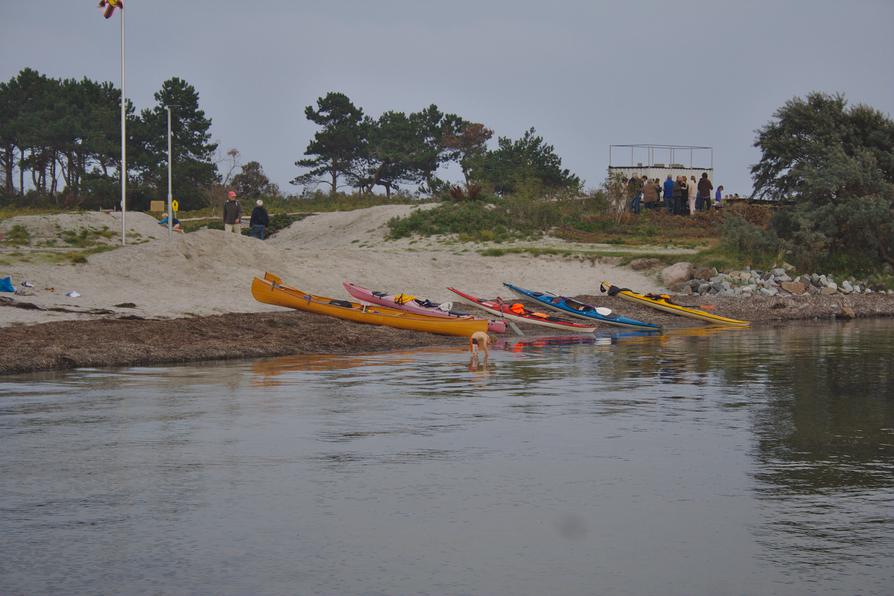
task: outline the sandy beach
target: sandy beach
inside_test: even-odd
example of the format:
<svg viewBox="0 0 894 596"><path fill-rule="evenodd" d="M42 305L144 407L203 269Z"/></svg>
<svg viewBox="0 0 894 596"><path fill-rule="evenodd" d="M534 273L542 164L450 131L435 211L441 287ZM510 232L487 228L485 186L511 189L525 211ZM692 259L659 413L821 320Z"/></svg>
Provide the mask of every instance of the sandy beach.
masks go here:
<svg viewBox="0 0 894 596"><path fill-rule="evenodd" d="M501 282L508 281L521 286L580 297L630 316L659 323L668 328L699 326L694 322L597 294L601 279L642 291L664 291L653 272L639 272L605 261L519 254L490 257L480 256L481 245L465 244L441 238L386 241L388 220L424 206L390 205L354 211L317 214L303 219L265 241L209 229L167 238L167 231L148 214L127 214L129 245L89 256L85 263L63 264L19 261L0 270L0 275L11 274L17 286L26 280L33 286L0 301L0 374L86 366L117 366L308 353L347 353L441 344L463 346L461 340L354 324L309 314L291 312L256 302L250 294L251 279L268 271L279 274L290 286L332 297L346 298L341 282L349 280L372 289L410 293L440 302L456 298L445 287L452 286L490 297L508 294ZM789 320L894 316L894 297L885 295L805 296L739 298L685 297L684 304L713 304L717 312L759 324ZM120 214L88 213L10 218L0 224L0 232L20 223L32 231L32 244L57 236L61 230L120 229ZM561 241L548 239L544 242L560 245ZM79 297L65 296L74 289Z"/></svg>
<svg viewBox="0 0 894 596"><path fill-rule="evenodd" d="M436 301L453 300L447 285L491 296L504 293L503 281L575 295L597 292L599 281L606 278L617 284L649 290L660 289L651 277L614 265L517 254L482 258L476 246L443 242L436 239L385 241L388 220L418 207L403 205L390 205L361 210L319 214L303 219L265 241L211 229L176 235L169 242L166 230L146 213L128 213L127 223L140 242L89 257L87 264L65 265L24 263L6 268L2 273L12 275L15 282L30 281L35 287L15 299L45 308L65 308L61 311L27 311L19 309L0 311L0 326L120 315L161 318L213 315L236 312L272 312L278 309L255 302L249 291L252 278L268 271L278 274L291 286L326 296L346 297L341 283L348 280L372 289L409 292ZM79 229L71 215L7 219L4 229L19 224L51 230L58 223L68 229ZM120 228L119 214L87 214L82 225L106 225L114 231ZM75 299L64 296L73 289L81 295ZM96 308L111 313L90 314Z"/></svg>

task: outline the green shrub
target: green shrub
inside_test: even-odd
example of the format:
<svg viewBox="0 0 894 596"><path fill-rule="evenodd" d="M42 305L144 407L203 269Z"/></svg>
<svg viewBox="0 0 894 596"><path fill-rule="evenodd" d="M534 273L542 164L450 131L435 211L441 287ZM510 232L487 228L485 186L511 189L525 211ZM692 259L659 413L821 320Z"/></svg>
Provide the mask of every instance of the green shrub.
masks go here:
<svg viewBox="0 0 894 596"><path fill-rule="evenodd" d="M16 224L6 233L4 242L10 245L17 246L29 244L31 240L30 233L26 227L20 224Z"/></svg>
<svg viewBox="0 0 894 596"><path fill-rule="evenodd" d="M388 224L390 229L389 237L393 239L408 237L415 234L425 236L455 234L471 239L481 239L484 232L493 233L501 223L508 230L505 211L491 204L474 201L466 201L457 203L444 203L429 210L417 210L405 217L392 219Z"/></svg>
<svg viewBox="0 0 894 596"><path fill-rule="evenodd" d="M791 206L781 209L775 214L771 222L772 229L782 238L789 258L799 270L812 272L820 270L838 274L865 275L881 271L894 253L894 202L880 196L867 196L841 199L821 205L806 204Z"/></svg>
<svg viewBox="0 0 894 596"><path fill-rule="evenodd" d="M602 208L603 197L598 194L590 197L560 196L552 198L536 198L526 195L496 198L486 201L473 201L467 200L443 203L432 209L416 211L403 218L395 218L389 222L391 238L407 237L415 234L424 236L454 234L462 240L499 242L520 239L537 238L565 227L578 225L592 210Z"/></svg>
<svg viewBox="0 0 894 596"><path fill-rule="evenodd" d="M303 219L307 215L292 215L285 213L278 213L270 215L269 225L266 231L266 235L268 236L288 227L296 221Z"/></svg>
<svg viewBox="0 0 894 596"><path fill-rule="evenodd" d="M721 227L721 235L720 248L730 253L733 258L738 257L747 264L764 268L768 267L778 260L781 248L779 240L774 231L765 229L749 222L741 216L732 215L724 218Z"/></svg>
<svg viewBox="0 0 894 596"><path fill-rule="evenodd" d="M338 193L334 195L318 190L307 194L299 198L265 199L265 206L270 210L277 210L311 212L345 211L359 209L388 204L418 204L423 201L401 193L395 193L389 198L371 194L352 194Z"/></svg>
<svg viewBox="0 0 894 596"><path fill-rule="evenodd" d="M775 232L766 230L751 223L741 217L735 215L725 218L721 226L721 244L730 249L745 253L752 253L777 252L779 244Z"/></svg>
<svg viewBox="0 0 894 596"><path fill-rule="evenodd" d="M62 238L65 243L76 247L85 248L95 246L101 239L108 240L115 236L115 232L111 231L106 225L102 229L84 228L77 232L70 230L63 230L61 233Z"/></svg>

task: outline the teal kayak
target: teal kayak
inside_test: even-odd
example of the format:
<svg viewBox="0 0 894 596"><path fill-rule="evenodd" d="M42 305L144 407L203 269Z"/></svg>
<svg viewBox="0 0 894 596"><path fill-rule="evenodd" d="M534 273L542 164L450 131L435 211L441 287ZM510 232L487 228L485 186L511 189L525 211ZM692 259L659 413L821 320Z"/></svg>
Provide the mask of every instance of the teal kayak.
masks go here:
<svg viewBox="0 0 894 596"><path fill-rule="evenodd" d="M532 300L546 307L572 316L590 321L600 322L608 325L645 330L660 331L662 326L651 323L641 321L616 314L609 309L580 302L571 298L540 292L525 289L509 283L503 283L509 290L523 298Z"/></svg>

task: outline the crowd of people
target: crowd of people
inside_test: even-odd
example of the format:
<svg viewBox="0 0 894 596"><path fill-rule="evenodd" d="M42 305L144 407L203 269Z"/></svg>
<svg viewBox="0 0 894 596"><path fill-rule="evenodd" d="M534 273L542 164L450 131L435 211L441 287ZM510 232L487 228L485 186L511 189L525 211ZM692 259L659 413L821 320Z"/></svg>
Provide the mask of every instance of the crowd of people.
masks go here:
<svg viewBox="0 0 894 596"><path fill-rule="evenodd" d="M699 180L693 175L687 180L685 175L678 175L675 180L670 173L662 184L658 178L651 179L646 176L635 176L622 181L627 191L629 211L637 215L644 209L656 209L663 208L669 213L677 215L688 215L713 208L720 209L724 186L717 186L712 203L713 185L705 171Z"/></svg>

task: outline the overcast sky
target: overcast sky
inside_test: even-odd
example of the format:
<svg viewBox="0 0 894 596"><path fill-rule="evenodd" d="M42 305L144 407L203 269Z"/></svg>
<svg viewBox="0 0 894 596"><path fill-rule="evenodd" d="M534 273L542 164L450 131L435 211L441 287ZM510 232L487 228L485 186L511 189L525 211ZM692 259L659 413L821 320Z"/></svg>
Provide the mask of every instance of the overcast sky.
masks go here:
<svg viewBox="0 0 894 596"><path fill-rule="evenodd" d="M303 116L303 109L330 90L343 92L374 117L386 110L415 111L431 104L491 127L497 135L517 138L532 125L556 149L564 164L594 188L605 177L610 144L645 143L714 146L715 183L742 194L751 192L749 168L760 156L752 146L754 134L786 100L814 90L845 93L851 103L864 102L890 115L894 112L894 5L893 0L677 0L575 1L459 0L435 3L422 0L335 0L308 2L297 0L127 0L127 93L139 110L154 104L153 94L169 77L178 76L197 87L202 107L213 122L212 136L224 148L238 148L244 161L257 160L286 193L300 190L287 182L301 171L295 167L315 129ZM105 22L94 0L0 1L0 79L7 81L27 66L53 77L82 77L119 82L119 29L117 17Z"/></svg>

